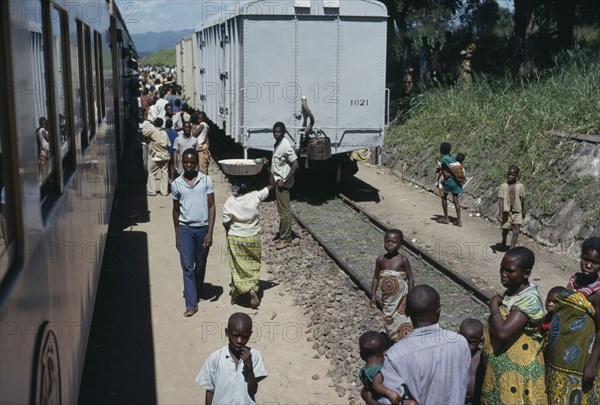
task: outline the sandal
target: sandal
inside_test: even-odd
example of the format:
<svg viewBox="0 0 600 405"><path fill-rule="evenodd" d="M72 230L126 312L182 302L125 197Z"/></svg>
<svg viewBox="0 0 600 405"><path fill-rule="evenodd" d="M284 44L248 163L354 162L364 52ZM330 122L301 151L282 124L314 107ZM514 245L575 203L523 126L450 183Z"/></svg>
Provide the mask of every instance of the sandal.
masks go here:
<svg viewBox="0 0 600 405"><path fill-rule="evenodd" d="M449 224L449 220L447 219L442 218L444 217L439 217L435 219L435 222L442 224Z"/></svg>

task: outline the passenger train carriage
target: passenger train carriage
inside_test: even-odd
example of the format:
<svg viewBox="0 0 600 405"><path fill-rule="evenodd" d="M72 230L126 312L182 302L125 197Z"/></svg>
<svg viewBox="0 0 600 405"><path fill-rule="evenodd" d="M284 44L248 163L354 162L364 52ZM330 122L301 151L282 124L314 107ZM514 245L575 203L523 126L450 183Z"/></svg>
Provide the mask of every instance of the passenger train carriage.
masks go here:
<svg viewBox="0 0 600 405"><path fill-rule="evenodd" d="M314 160L322 160L365 148L377 148L378 158L383 142L387 111L385 81L387 12L383 3L372 0L284 0L275 2L250 1L240 2L226 10L219 10L206 3L204 13L211 16L197 26L195 33L179 41L176 48L178 77L192 106L205 112L233 140L243 146L246 157L249 149L273 151L272 124L282 120L287 126L290 140L302 155Z"/></svg>
<svg viewBox="0 0 600 405"><path fill-rule="evenodd" d="M2 200L1 208L2 236L0 246L0 403L76 403L77 399L107 230L117 179L118 160L126 143L123 133L125 120L130 117L127 70L135 67L135 51L123 19L112 0L63 1L59 0L9 0L1 2L0 63L1 96L0 103L0 141Z"/></svg>

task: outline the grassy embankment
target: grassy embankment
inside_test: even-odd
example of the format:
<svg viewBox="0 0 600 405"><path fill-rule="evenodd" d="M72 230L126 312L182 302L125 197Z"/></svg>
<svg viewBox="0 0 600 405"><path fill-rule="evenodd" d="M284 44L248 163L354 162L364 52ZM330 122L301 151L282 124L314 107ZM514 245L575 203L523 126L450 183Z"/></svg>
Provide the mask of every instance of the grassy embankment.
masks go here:
<svg viewBox="0 0 600 405"><path fill-rule="evenodd" d="M167 48L158 50L152 54L148 56L141 58L141 63L153 66L175 66L176 62L176 51L175 47L171 48Z"/></svg>
<svg viewBox="0 0 600 405"><path fill-rule="evenodd" d="M414 100L400 124L390 128L386 140L387 159L396 162L396 169L409 179L433 183L433 166L439 153L439 144L446 140L453 145L453 153L462 152L466 154L467 176L474 176L465 191L475 199L480 199L481 207L490 211L496 199L497 187L503 182L509 165L516 164L521 168L521 181L527 186L529 213L538 218L551 218L561 203L574 199L584 213L585 226L596 228L600 220L600 180L590 175L581 176L571 172L562 164L577 147L577 143L546 133L551 131L600 134L600 55L591 52L566 59L564 65L557 64L556 68L542 73L535 79L525 83L508 80L487 80L480 78L472 86L459 86L430 91Z"/></svg>

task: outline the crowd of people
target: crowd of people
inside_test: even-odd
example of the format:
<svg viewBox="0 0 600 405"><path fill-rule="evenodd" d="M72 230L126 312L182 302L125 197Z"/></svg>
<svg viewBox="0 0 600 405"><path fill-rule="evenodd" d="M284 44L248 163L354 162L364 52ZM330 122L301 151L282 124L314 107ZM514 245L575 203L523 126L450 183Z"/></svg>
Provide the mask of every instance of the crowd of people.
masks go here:
<svg viewBox="0 0 600 405"><path fill-rule="evenodd" d="M375 310L377 290L381 291L383 321L380 330L365 332L358 341L360 357L367 363L358 376L363 384L362 397L366 404L543 404L600 404L600 384L597 373L600 356L600 238L592 237L583 242L579 270L561 287L553 288L543 304L538 288L530 280L535 261L533 251L516 245L524 214L525 188L518 180L519 168L513 165L508 168L506 182L500 185L498 193L498 218L502 225L500 248L507 250L500 264L500 280L506 291L490 298L488 319L465 318L456 332L440 327L442 299L435 289L427 285L415 285L415 277L408 258L399 253L404 239L401 231L392 228L384 236L384 254L376 259L369 305ZM184 287L185 317L193 317L203 296L206 261L212 242L216 213L213 181L208 174L209 152L209 128L206 115L188 108L176 84L169 84L169 74L150 72L140 83L139 133L147 143L148 196L172 194L175 244L180 256ZM283 121L273 124L274 149L271 161L263 159L267 181L260 182L251 177L231 177L232 193L222 208L222 222L226 231L228 262L231 269L231 302L255 308L260 306L259 281L262 251L258 207L274 189L280 220L277 251L292 245L290 195L299 160L290 142ZM206 388L206 404L254 403L259 382L267 375L261 352L247 346L252 333L252 318L244 313L235 313L229 319L225 332L229 343L209 356L195 381ZM440 145L440 158L436 169L443 211L437 222L462 227L459 199L465 183L464 154L451 155L451 144L445 142ZM456 219L450 221L447 198L451 196L456 210ZM160 172L161 182L157 193L155 175Z"/></svg>
<svg viewBox="0 0 600 405"><path fill-rule="evenodd" d="M474 318L465 318L456 332L440 328L441 298L435 289L426 285L412 286L412 274L407 258L398 253L403 240L399 230L389 230L384 237L385 254L377 259L371 301L374 306L376 288L380 279L385 332L367 331L359 339L360 356L366 363L358 375L364 385L362 396L366 404L405 404L409 403L428 404L600 404L600 381L598 375L600 346L600 237L592 237L583 242L580 259L580 271L571 276L564 287L558 286L550 289L544 305L537 286L529 281L535 262L534 252L525 247L514 247L506 252L500 264L500 281L506 289L502 294L493 296L489 303L490 314L484 322ZM390 335L390 325L397 327ZM384 273L381 266L388 268Z"/></svg>
<svg viewBox="0 0 600 405"><path fill-rule="evenodd" d="M503 293L492 297L489 303L489 316L483 320L467 317L456 332L440 328L441 298L435 289L426 285L414 286L414 275L407 257L399 253L403 240L402 232L393 228L384 235L385 254L376 259L371 292L371 307L375 309L377 289L380 285L382 311L384 320L381 331L367 331L359 339L360 356L366 363L358 375L364 386L362 396L366 404L388 403L395 404L600 404L600 381L598 375L600 355L600 237L592 237L583 242L580 259L580 271L567 280L565 287L559 286L550 289L544 305L537 286L529 281L535 262L534 252L525 247L517 246L520 227L523 223L525 200L525 188L519 181L519 167L511 165L508 169L505 182L498 187L498 220L502 227L501 240L495 247L506 252L500 264L500 282L506 289ZM459 198L465 185L464 154L451 155L451 144L445 142L440 145L440 156L436 170L444 214L436 220L441 224L450 224L447 199L451 195L457 212L453 224L461 227ZM513 235L508 245L508 235L511 230Z"/></svg>
<svg viewBox="0 0 600 405"><path fill-rule="evenodd" d="M429 36L422 36L417 56L413 56L413 40L409 37L404 38L402 49L402 71L403 93L408 96L413 93L415 77L415 68L418 68L418 82L421 89L428 86L458 83L469 85L472 81L473 71L473 61L477 48L478 36L470 33L465 39L463 49L451 31L445 31L443 43L437 39L431 46Z"/></svg>

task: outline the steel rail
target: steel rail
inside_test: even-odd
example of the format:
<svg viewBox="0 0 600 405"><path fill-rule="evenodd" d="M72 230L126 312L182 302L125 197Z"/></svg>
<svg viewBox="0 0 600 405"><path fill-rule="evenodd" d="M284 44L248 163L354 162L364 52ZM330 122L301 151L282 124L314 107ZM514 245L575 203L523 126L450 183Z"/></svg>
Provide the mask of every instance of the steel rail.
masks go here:
<svg viewBox="0 0 600 405"><path fill-rule="evenodd" d="M412 253L423 260L434 268L442 273L466 290L472 293L474 297L483 304L487 305L491 297L489 294L480 289L474 284L467 279L459 275L455 272L418 247L408 240L405 239L402 244ZM386 232L389 228L384 225L383 222L373 215L367 212L343 195L339 194L338 196L346 205L350 207L358 213L364 216L376 227L384 232Z"/></svg>

